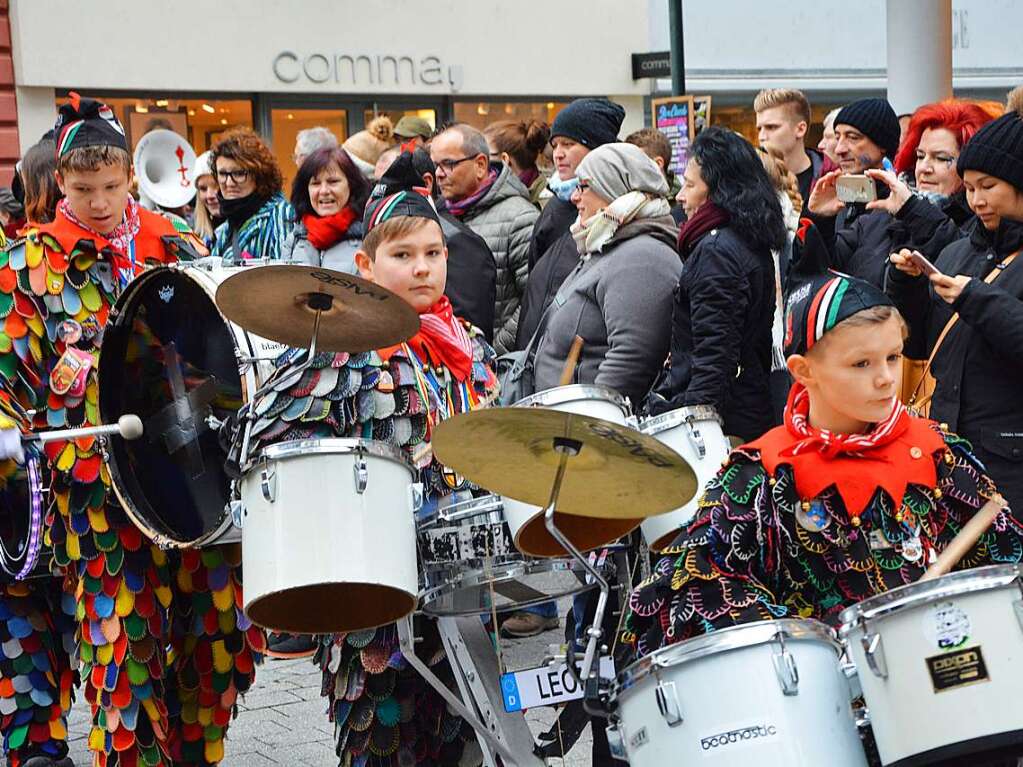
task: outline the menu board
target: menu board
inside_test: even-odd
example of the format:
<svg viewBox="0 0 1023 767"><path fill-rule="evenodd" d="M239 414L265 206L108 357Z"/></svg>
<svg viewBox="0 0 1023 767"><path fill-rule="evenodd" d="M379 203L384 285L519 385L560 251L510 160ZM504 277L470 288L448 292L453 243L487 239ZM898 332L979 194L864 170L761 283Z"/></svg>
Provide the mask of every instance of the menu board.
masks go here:
<svg viewBox="0 0 1023 767"><path fill-rule="evenodd" d="M693 110L693 96L674 96L651 100L652 117L653 127L662 132L668 139L672 148L672 159L671 170L681 178L688 160L689 147L694 135Z"/></svg>

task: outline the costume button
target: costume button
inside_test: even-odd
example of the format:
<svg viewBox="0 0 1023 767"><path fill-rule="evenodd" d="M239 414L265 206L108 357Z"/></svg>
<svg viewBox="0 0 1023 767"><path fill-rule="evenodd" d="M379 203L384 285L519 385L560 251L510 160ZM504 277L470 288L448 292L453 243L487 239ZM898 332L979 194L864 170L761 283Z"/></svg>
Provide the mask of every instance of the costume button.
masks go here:
<svg viewBox="0 0 1023 767"><path fill-rule="evenodd" d="M921 458L923 455L923 451L919 447L915 446L910 449L910 454L912 458L917 459Z"/></svg>
<svg viewBox="0 0 1023 767"><path fill-rule="evenodd" d="M986 260L990 261L994 260L994 254L990 253L986 255Z"/></svg>

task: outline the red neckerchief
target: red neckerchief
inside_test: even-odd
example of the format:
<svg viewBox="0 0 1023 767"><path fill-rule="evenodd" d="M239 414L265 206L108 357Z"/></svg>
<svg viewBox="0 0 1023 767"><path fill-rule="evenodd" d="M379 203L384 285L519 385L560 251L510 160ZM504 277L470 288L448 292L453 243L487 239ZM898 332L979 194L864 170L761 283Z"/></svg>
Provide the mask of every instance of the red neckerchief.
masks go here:
<svg viewBox="0 0 1023 767"><path fill-rule="evenodd" d="M318 250L325 250L331 247L341 240L351 225L356 219L356 212L347 206L334 214L322 217L315 214L306 214L301 218L308 234L308 241Z"/></svg>
<svg viewBox="0 0 1023 767"><path fill-rule="evenodd" d="M109 233L101 233L84 223L76 216L68 199L64 198L58 202L57 211L65 216L70 222L86 232L93 234L109 243L113 254L112 263L117 273L128 279L137 275L141 269L142 263L140 259L130 252L131 244L141 230L141 225L138 202L129 196L122 221Z"/></svg>
<svg viewBox="0 0 1023 767"><path fill-rule="evenodd" d="M421 330L405 342L421 361L427 361L445 366L459 383L464 382L470 378L472 371L472 345L468 334L462 324L454 315L453 308L447 296L443 296L427 311L419 315ZM402 345L396 345L378 351L381 357L387 361Z"/></svg>
<svg viewBox="0 0 1023 767"><path fill-rule="evenodd" d="M712 230L726 225L730 219L729 213L712 202L707 201L697 209L696 213L680 227L678 242L679 253L683 258L687 257L702 237Z"/></svg>
<svg viewBox="0 0 1023 767"><path fill-rule="evenodd" d="M785 416L786 425L771 430L761 438L744 446L759 451L761 461L770 476L775 476L777 467L784 464L792 467L798 495L803 500L812 500L833 485L841 496L851 519L858 518L870 503L879 487L890 496L896 509L900 507L907 485L914 484L933 489L937 481L935 458L946 450L944 440L933 427L933 422L911 416L901 403L896 402L890 416L866 434L837 434L810 426L806 419L809 411L809 398L805 388L796 383L791 390Z"/></svg>

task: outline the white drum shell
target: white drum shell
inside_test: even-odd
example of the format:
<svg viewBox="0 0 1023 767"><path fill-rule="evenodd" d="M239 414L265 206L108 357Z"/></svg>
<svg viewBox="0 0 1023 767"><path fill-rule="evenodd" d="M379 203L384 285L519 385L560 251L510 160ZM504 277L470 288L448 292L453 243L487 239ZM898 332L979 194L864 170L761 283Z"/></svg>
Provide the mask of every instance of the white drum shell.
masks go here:
<svg viewBox="0 0 1023 767"><path fill-rule="evenodd" d="M1023 602L1018 581L935 600L921 599L905 604L888 613L866 620L870 633L880 635L887 679L872 672L863 645L864 625L850 623L842 629L848 636L849 651L857 667L879 754L886 765L961 743L1000 734L1023 731L1023 709L1019 700L1023 683ZM927 659L979 646L989 679L936 692L928 668ZM944 650L937 646L934 628L937 608L968 617L969 637L958 649ZM996 570L1011 570L1015 567L995 566L944 576L950 582ZM859 606L870 605L868 599Z"/></svg>
<svg viewBox="0 0 1023 767"><path fill-rule="evenodd" d="M664 767L668 765L706 765L710 767L733 767L746 764L767 767L866 767L867 763L852 713L849 684L841 671L835 644L820 640L785 640L798 670L798 692L794 695L783 695L773 656L780 651L775 641L715 653L656 670L617 694L619 730L631 767ZM671 727L659 704L657 687L666 684L664 694L669 704L677 699L682 721ZM762 630L771 624L753 624L726 631Z"/></svg>
<svg viewBox="0 0 1023 767"><path fill-rule="evenodd" d="M320 633L358 630L386 624L411 613L417 601L418 583L415 519L410 495L415 474L409 464L369 452L363 454L368 478L363 492L358 492L356 477L357 454L351 446L358 440L309 440L279 443L263 451L269 460L258 462L240 481L241 496L246 512L243 529L244 594L246 614L257 624L291 632ZM263 471L268 477L270 501L263 495Z"/></svg>
<svg viewBox="0 0 1023 767"><path fill-rule="evenodd" d="M541 407L600 419L622 426L626 425L630 412L627 402L615 392L605 387L590 385L571 385L542 391L514 403L513 407ZM543 557L564 556L565 551L545 529L542 508L504 497L505 516L517 548L525 554ZM574 517L558 514L558 526L576 546L584 551L615 541L635 527L635 523L612 520L599 520L578 516Z"/></svg>
<svg viewBox="0 0 1023 767"><path fill-rule="evenodd" d="M679 453L690 465L696 473L699 489L693 499L681 507L670 512L645 519L640 527L649 548L654 551L659 551L671 544L680 528L690 523L695 515L706 486L717 474L730 451L730 444L723 432L720 420L709 407L697 408L683 408L646 420L640 424L640 431L649 434ZM693 415L692 426L698 433L703 442L705 453L701 456L692 430L686 420L686 415ZM669 427L664 425L675 423Z"/></svg>

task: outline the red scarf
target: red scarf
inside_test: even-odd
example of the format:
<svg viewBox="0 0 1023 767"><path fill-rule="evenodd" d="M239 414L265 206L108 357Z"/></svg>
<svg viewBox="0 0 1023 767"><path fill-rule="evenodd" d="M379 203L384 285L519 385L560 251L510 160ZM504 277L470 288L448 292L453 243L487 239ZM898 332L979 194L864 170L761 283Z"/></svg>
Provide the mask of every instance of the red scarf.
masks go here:
<svg viewBox="0 0 1023 767"><path fill-rule="evenodd" d="M680 227L678 245L680 255L684 258L688 256L705 234L728 223L730 219L729 213L708 200L697 209L696 213Z"/></svg>
<svg viewBox="0 0 1023 767"><path fill-rule="evenodd" d="M326 250L333 246L341 240L357 217L355 211L347 206L337 213L322 217L312 213L303 215L302 221L307 231L309 242L318 250Z"/></svg>
<svg viewBox="0 0 1023 767"><path fill-rule="evenodd" d="M930 421L912 417L901 403L895 398L890 415L865 434L839 434L809 425L809 395L806 388L796 382L791 389L785 413L785 426L774 429L748 446L760 452L761 461L770 475L774 477L777 465L786 464L792 467L799 497L807 501L814 499L830 486L835 486L842 498L851 519L858 518L872 500L878 488L884 489L898 509L908 483L933 488L937 481L935 455L944 452L944 441Z"/></svg>
<svg viewBox="0 0 1023 767"><path fill-rule="evenodd" d="M473 360L471 339L462 324L454 315L453 308L447 296L442 296L430 309L419 315L421 330L405 342L420 360L442 365L447 368L457 381L461 383L471 379ZM384 359L388 359L400 345L378 351Z"/></svg>
<svg viewBox="0 0 1023 767"><path fill-rule="evenodd" d="M129 252L132 242L137 236L141 228L141 222L138 204L134 198L129 196L122 220L110 233L99 232L81 221L75 214L68 199L64 198L58 202L57 209L72 223L84 231L95 234L109 243L114 251L113 264L123 284L142 271L143 262Z"/></svg>

